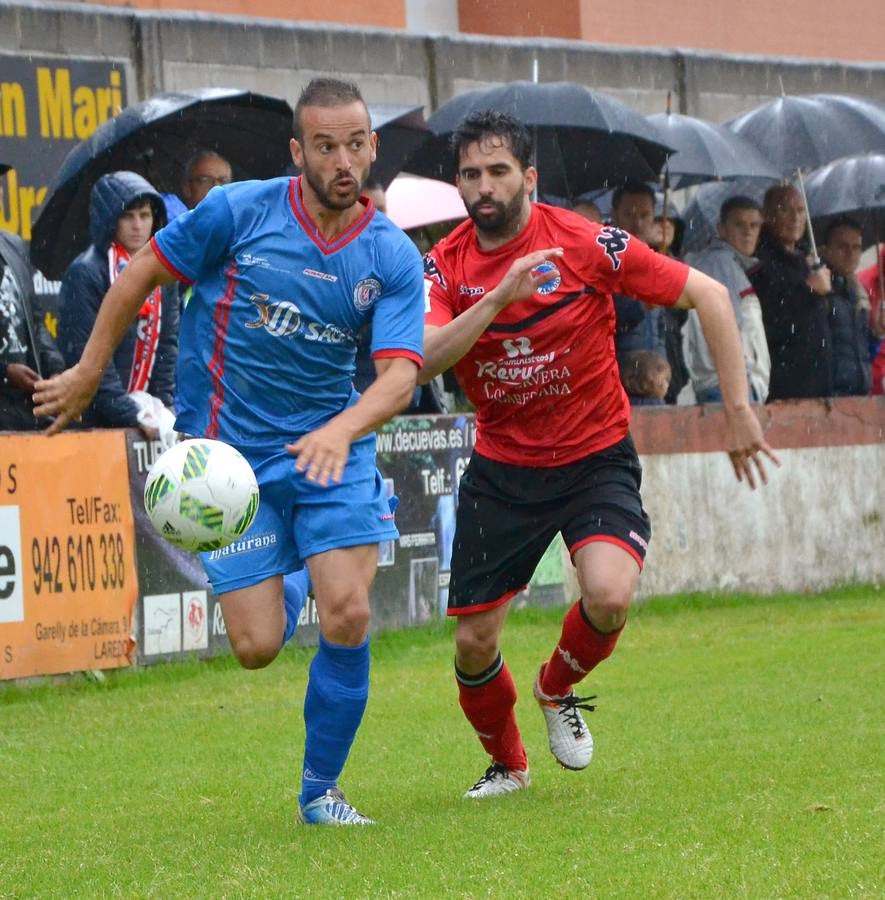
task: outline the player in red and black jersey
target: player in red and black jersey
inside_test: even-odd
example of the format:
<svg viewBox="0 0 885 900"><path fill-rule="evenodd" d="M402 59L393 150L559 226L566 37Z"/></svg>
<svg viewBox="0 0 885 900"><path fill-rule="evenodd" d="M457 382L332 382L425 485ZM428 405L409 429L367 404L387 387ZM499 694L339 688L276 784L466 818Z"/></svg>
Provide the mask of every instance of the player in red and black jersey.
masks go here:
<svg viewBox="0 0 885 900"><path fill-rule="evenodd" d="M530 144L526 129L510 116L489 111L467 117L454 136L459 189L471 217L426 255L425 358L419 380L425 382L451 366L476 410L476 449L460 484L448 612L458 617L455 666L461 706L493 762L466 796L493 796L524 788L530 783L526 753L514 715L516 688L499 650L499 637L512 597L524 589L549 543L560 531L572 555L583 595L565 616L561 637L550 659L542 665L533 690L546 719L551 750L564 767L581 770L592 758L592 740L580 710L594 708L572 688L614 650L636 588L651 531L640 497L641 468L629 433L629 404L622 387L615 357L613 291L656 304L695 308L717 364L727 422L727 447L738 481L767 481L763 457L779 463L749 405L741 344L726 288L703 274L656 252L618 228L590 223L574 213L529 201L538 176L529 164Z"/></svg>

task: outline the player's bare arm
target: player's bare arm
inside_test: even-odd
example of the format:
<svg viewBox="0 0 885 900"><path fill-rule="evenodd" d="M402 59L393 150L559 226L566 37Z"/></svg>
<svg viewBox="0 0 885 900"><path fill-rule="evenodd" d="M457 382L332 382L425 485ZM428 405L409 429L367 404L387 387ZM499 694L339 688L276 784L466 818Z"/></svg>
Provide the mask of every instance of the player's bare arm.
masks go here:
<svg viewBox="0 0 885 900"><path fill-rule="evenodd" d="M72 421L80 417L91 401L117 346L134 320L146 296L157 287L171 283L175 280L147 244L138 251L105 295L89 339L79 362L69 369L49 379L36 382L33 396L36 416L54 416L55 419L45 433L51 435L60 432Z"/></svg>
<svg viewBox="0 0 885 900"><path fill-rule="evenodd" d="M397 357L375 360L378 377L366 390L358 402L330 420L326 425L307 434L285 448L296 458L295 466L298 471L307 473L308 480L325 486L332 482L340 482L348 459L351 443L372 431L408 406L416 384L417 366L413 360Z"/></svg>
<svg viewBox="0 0 885 900"><path fill-rule="evenodd" d="M726 448L738 481L746 480L749 488L756 489L756 473L763 483L767 483L767 475L762 455L780 466L780 459L764 439L761 426L749 403L747 380L739 334L728 292L723 285L692 267L689 272L684 290L677 303L680 308L693 308L697 311L701 326L715 363L719 377L727 425Z"/></svg>
<svg viewBox="0 0 885 900"><path fill-rule="evenodd" d="M536 273L534 269L546 260L562 256L562 248L548 248L527 255L516 260L498 285L483 296L480 300L444 326L426 326L424 340L424 363L418 375L418 383L424 385L459 361L471 348L486 328L505 307L512 303L528 299L539 286L556 277L556 271Z"/></svg>

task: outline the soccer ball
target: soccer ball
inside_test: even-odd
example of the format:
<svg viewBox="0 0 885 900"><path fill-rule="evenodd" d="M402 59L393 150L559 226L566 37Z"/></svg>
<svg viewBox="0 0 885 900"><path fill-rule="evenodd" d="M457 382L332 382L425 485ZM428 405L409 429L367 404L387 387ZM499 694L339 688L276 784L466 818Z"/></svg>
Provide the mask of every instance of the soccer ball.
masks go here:
<svg viewBox="0 0 885 900"><path fill-rule="evenodd" d="M175 546L194 552L216 550L240 538L250 527L259 506L259 491L255 475L246 459L234 448L220 441L205 439L190 439L175 444L159 456L148 473L144 491L145 508L154 527L160 535Z"/></svg>

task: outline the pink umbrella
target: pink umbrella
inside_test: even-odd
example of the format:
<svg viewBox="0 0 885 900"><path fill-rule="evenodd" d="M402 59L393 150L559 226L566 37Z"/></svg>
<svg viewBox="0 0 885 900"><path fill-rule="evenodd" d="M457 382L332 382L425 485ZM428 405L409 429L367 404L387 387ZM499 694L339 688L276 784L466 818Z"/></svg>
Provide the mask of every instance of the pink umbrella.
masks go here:
<svg viewBox="0 0 885 900"><path fill-rule="evenodd" d="M386 191L387 215L399 227L406 230L446 221L464 219L467 215L466 209L456 188L451 184L437 180L403 174L396 177Z"/></svg>

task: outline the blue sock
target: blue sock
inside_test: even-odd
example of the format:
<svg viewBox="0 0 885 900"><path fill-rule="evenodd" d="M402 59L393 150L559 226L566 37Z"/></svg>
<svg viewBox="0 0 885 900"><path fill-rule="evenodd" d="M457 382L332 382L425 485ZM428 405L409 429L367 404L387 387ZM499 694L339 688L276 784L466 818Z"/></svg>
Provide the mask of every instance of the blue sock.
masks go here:
<svg viewBox="0 0 885 900"><path fill-rule="evenodd" d="M311 587L309 571L306 566L295 572L285 575L283 580L284 602L286 617L286 624L282 644L287 643L295 633L300 615Z"/></svg>
<svg viewBox="0 0 885 900"><path fill-rule="evenodd" d="M319 647L311 665L304 706L306 734L302 787L299 799L302 807L335 786L345 763L365 710L369 686L369 638L357 647L346 647L329 643L320 635Z"/></svg>

